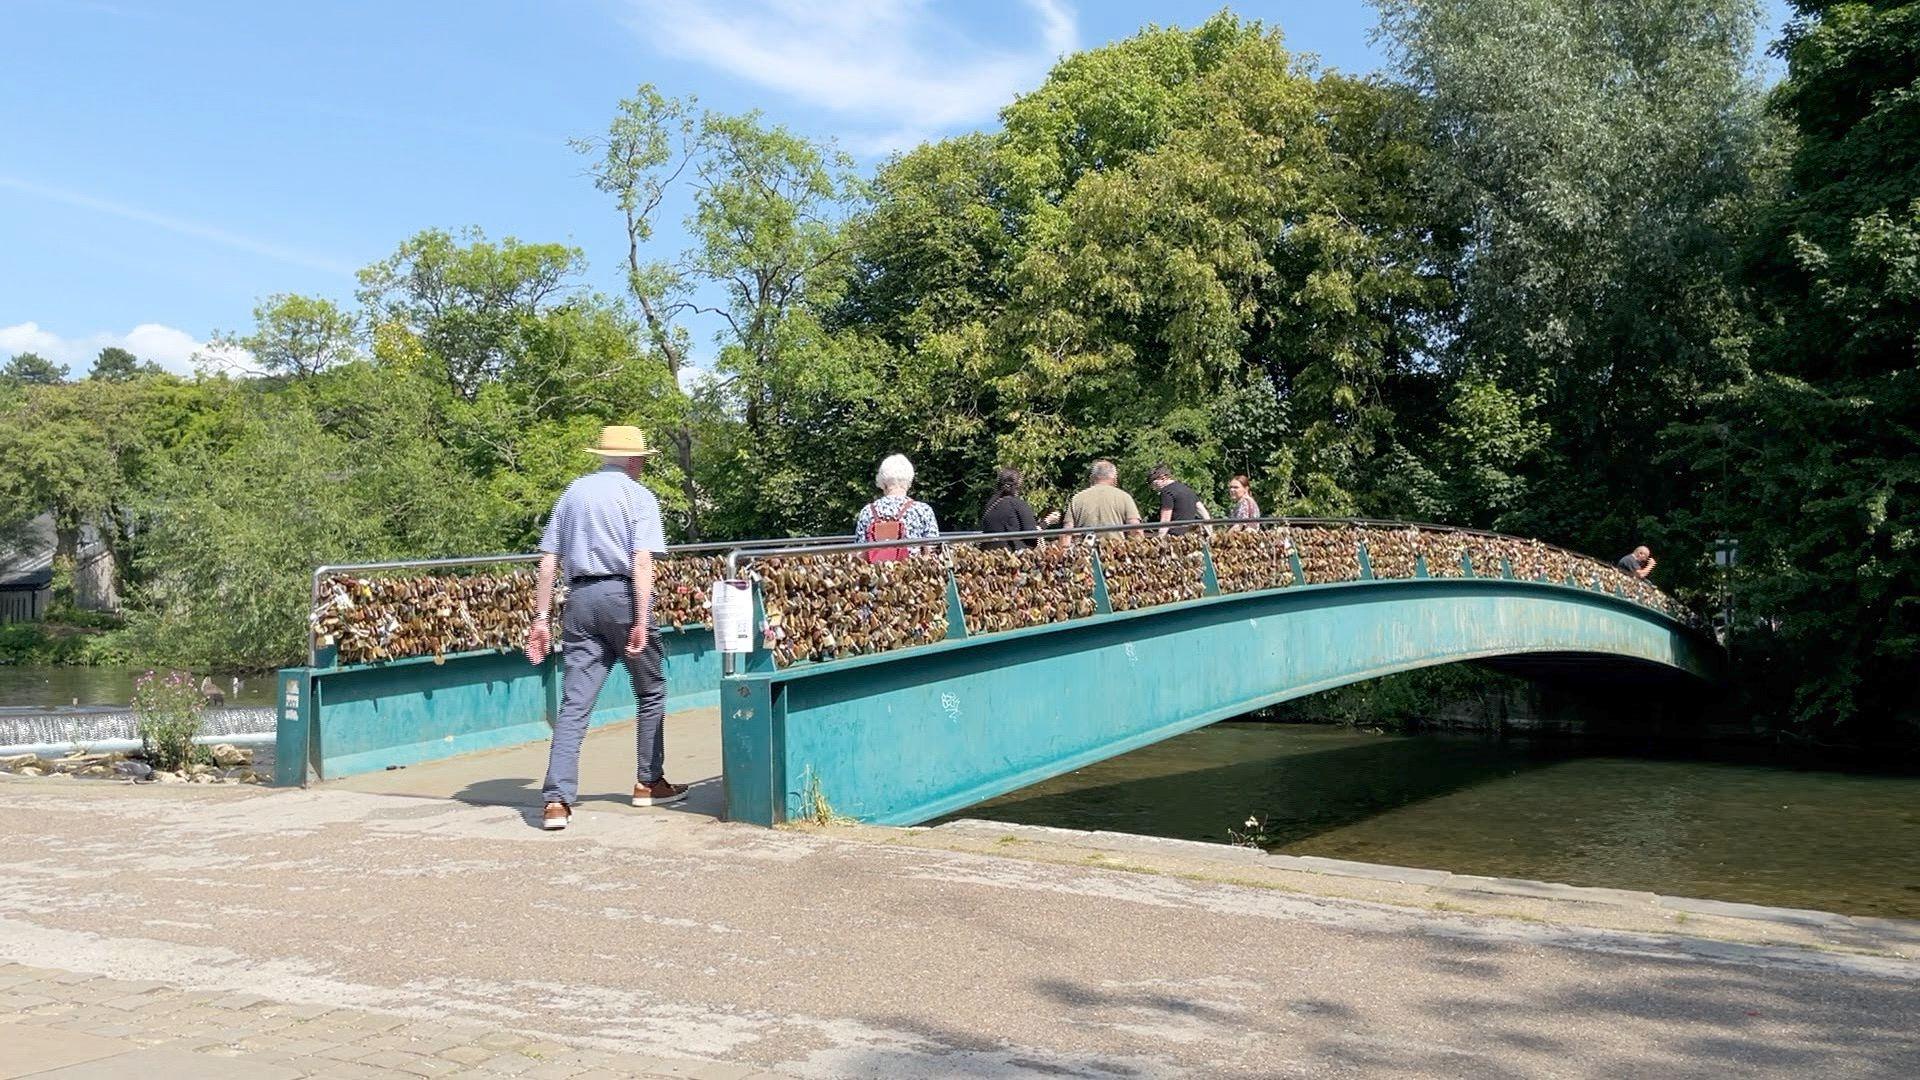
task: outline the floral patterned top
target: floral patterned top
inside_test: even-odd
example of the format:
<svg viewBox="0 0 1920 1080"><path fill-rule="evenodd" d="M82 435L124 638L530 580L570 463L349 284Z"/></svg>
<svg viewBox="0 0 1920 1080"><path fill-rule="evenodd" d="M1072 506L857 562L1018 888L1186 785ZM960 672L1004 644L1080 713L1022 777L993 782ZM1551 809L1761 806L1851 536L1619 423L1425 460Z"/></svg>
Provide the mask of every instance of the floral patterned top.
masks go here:
<svg viewBox="0 0 1920 1080"><path fill-rule="evenodd" d="M934 539L940 536L935 513L927 503L901 496L885 495L867 504L857 515L854 537L855 541L865 541L869 526L877 514L882 517L902 517L904 540ZM902 504L908 502L912 503L902 515Z"/></svg>
<svg viewBox="0 0 1920 1080"><path fill-rule="evenodd" d="M1230 514L1230 518L1234 520L1257 519L1260 515L1260 507L1250 494L1240 498L1236 503Z"/></svg>

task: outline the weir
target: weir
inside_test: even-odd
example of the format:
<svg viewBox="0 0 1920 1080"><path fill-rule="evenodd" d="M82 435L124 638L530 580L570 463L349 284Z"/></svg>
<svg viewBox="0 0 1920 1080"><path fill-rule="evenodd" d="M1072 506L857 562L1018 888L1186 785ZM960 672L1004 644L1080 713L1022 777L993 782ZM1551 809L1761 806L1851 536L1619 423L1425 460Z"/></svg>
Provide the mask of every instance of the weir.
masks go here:
<svg viewBox="0 0 1920 1080"><path fill-rule="evenodd" d="M671 710L719 703L727 817L767 825L828 814L893 825L918 823L1081 766L1255 709L1342 685L1437 664L1507 657L1574 658L1713 681L1723 661L1717 646L1662 595L1595 561L1513 538L1402 523L1271 520L1257 524L1277 555L1277 576L1260 581L1215 558L1220 539L1132 540L1130 573L1146 551L1166 560L1162 570L1194 576L1180 599L1115 611L1114 593L1128 586L1098 555L1102 543L1120 549L1119 529L1075 530L1092 542L1092 613L1009 629L968 628L967 593L954 573L951 546L982 543L978 536L949 537L911 560L915 575L945 574L944 611L919 613L944 628L943 638L845 655L775 651L762 572L794 559L856 559L863 549L897 545L774 541L728 546L730 567L753 582L753 651L723 661L707 625L663 628ZM556 657L536 668L515 652L495 651L339 666L317 649L313 665L282 671L276 784L298 784L546 738L562 677ZM600 697L595 724L632 717L632 692L617 672ZM1334 526L1359 539L1340 560L1292 541ZM837 617L842 639L856 642L875 616L856 604Z"/></svg>

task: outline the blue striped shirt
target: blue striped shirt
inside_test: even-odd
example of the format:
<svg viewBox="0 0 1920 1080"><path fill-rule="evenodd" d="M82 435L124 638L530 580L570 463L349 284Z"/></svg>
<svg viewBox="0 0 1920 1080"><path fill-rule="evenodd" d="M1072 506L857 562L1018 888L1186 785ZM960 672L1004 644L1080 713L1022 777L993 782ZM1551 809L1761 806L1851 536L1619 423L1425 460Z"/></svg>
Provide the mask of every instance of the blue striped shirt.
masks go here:
<svg viewBox="0 0 1920 1080"><path fill-rule="evenodd" d="M620 466L609 465L574 480L559 499L545 527L539 548L542 553L558 554L563 578L632 574L633 552L643 550L663 554L666 548L658 503L653 493L627 475Z"/></svg>

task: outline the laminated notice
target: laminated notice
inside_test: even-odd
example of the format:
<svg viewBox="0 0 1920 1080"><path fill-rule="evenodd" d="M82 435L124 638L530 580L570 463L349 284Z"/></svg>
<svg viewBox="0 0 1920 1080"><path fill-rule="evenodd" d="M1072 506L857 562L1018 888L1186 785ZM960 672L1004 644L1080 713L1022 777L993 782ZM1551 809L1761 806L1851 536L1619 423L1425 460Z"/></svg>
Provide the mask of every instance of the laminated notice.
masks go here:
<svg viewBox="0 0 1920 1080"><path fill-rule="evenodd" d="M745 654L752 651L752 594L750 582L743 580L715 581L712 587L711 609L716 648L723 653Z"/></svg>

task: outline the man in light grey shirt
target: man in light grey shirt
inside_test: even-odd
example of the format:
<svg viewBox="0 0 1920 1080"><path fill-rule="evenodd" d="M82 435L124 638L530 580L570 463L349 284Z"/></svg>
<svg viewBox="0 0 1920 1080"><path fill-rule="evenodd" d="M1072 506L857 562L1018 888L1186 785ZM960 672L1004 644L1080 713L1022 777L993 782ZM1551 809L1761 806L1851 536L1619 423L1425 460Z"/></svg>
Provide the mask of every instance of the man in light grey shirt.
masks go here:
<svg viewBox="0 0 1920 1080"><path fill-rule="evenodd" d="M551 650L550 605L555 574L564 573L569 586L563 620L561 652L565 676L560 710L555 722L548 769L543 786L545 829L565 829L577 798L580 750L595 702L616 659L627 666L636 699L636 781L631 800L637 807L682 801L687 788L664 779L662 726L666 693L659 636L652 619L653 555L666 549L656 497L637 481L646 459L654 453L637 427L609 426L602 431L598 445L587 450L603 458L603 467L573 481L557 502L543 533L536 616L527 641L527 658L539 665Z"/></svg>

